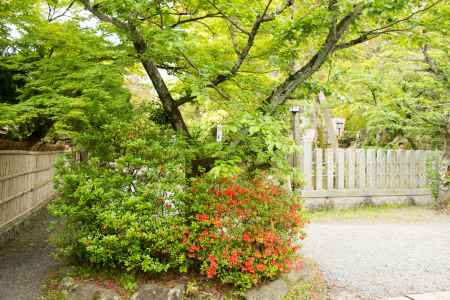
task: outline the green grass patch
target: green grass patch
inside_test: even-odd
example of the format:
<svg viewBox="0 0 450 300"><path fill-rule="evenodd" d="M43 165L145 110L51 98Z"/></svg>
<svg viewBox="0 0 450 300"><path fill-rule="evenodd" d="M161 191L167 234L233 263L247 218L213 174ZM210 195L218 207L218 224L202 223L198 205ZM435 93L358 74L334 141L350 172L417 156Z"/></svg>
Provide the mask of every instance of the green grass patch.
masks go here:
<svg viewBox="0 0 450 300"><path fill-rule="evenodd" d="M333 209L313 211L309 212L309 215L311 222L317 223L326 222L347 222L345 221L353 222L357 221L370 222L375 222L379 221L382 222L417 223L435 220L438 216L434 210L430 207L414 206L403 204L385 204L385 205L362 207L343 209Z"/></svg>

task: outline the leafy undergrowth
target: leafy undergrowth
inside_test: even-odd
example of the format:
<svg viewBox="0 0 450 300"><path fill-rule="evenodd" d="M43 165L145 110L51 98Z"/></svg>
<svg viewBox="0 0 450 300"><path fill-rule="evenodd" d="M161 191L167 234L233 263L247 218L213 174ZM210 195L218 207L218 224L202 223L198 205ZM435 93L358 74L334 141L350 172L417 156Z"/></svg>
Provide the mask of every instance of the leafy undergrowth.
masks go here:
<svg viewBox="0 0 450 300"><path fill-rule="evenodd" d="M320 223L335 222L379 222L402 223L418 223L432 221L436 221L448 219L448 217L437 212L432 207L426 206L415 206L403 204L387 204L384 205L369 207L343 209L323 210L310 212L310 216L311 222L315 223L320 222Z"/></svg>
<svg viewBox="0 0 450 300"><path fill-rule="evenodd" d="M70 276L77 282L85 282L94 283L98 286L114 290L124 299L130 299L133 294L141 285L149 283L158 283L168 286L173 286L180 283L185 284L186 288L184 300L237 300L244 299L244 293L229 285L225 285L221 283L216 279L209 279L197 273L183 274L169 273L164 275L164 282L157 278L146 276L133 277L132 275L126 275L110 272L101 272L85 267L73 267L61 269L59 273L54 273L49 276L43 288L43 299L48 300L64 300L65 298L58 289L60 281L66 276ZM324 277L317 264L306 258L302 273L304 279L290 288L290 293L283 299L288 300L319 300L326 299L327 291L327 286Z"/></svg>

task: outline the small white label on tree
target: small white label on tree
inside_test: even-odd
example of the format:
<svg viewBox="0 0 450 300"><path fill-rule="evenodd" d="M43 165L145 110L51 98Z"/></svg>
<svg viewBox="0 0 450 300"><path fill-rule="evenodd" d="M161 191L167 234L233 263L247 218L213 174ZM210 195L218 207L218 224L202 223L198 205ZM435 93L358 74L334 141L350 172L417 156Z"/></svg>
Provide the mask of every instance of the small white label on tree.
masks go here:
<svg viewBox="0 0 450 300"><path fill-rule="evenodd" d="M295 113L300 112L300 106L293 106L290 108L290 112Z"/></svg>
<svg viewBox="0 0 450 300"><path fill-rule="evenodd" d="M217 142L221 142L223 138L223 126L221 125L217 125L216 130L216 140Z"/></svg>

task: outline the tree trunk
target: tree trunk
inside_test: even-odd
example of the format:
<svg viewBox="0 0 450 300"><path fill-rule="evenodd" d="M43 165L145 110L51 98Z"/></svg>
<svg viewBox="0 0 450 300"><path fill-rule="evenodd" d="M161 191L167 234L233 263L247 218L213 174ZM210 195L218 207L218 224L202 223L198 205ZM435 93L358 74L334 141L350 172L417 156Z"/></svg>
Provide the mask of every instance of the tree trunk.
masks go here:
<svg viewBox="0 0 450 300"><path fill-rule="evenodd" d="M166 113L173 128L173 129L186 135L186 136L190 136L188 130L181 113L176 103L173 99L158 70L154 62L148 59L141 59L143 66L151 80Z"/></svg>
<svg viewBox="0 0 450 300"><path fill-rule="evenodd" d="M190 135L181 113L176 103L172 97L155 63L149 58L144 57L147 49L147 45L142 37L138 32L136 28L130 26L130 34L134 47L145 70L151 80L165 111L174 130L180 132L189 137Z"/></svg>

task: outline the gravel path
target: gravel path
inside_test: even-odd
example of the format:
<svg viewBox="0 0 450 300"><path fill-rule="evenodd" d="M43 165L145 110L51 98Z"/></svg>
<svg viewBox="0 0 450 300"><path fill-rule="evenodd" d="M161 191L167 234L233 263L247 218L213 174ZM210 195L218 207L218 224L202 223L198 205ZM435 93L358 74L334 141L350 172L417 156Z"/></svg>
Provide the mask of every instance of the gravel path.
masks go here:
<svg viewBox="0 0 450 300"><path fill-rule="evenodd" d="M52 250L47 241L48 237L48 233L47 229L48 223L48 216L45 209L42 209L37 215L32 218L15 240L11 241L0 248L0 300L31 300L40 299L41 287L50 272L56 269L56 264L50 255Z"/></svg>
<svg viewBox="0 0 450 300"><path fill-rule="evenodd" d="M322 223L310 224L307 228L308 236L304 244L303 253L316 261L324 272L330 286L342 287L370 299L376 299L388 296L398 296L406 294L439 291L450 291L450 216L448 219L430 220L420 224L376 223L369 224L346 222Z"/></svg>

